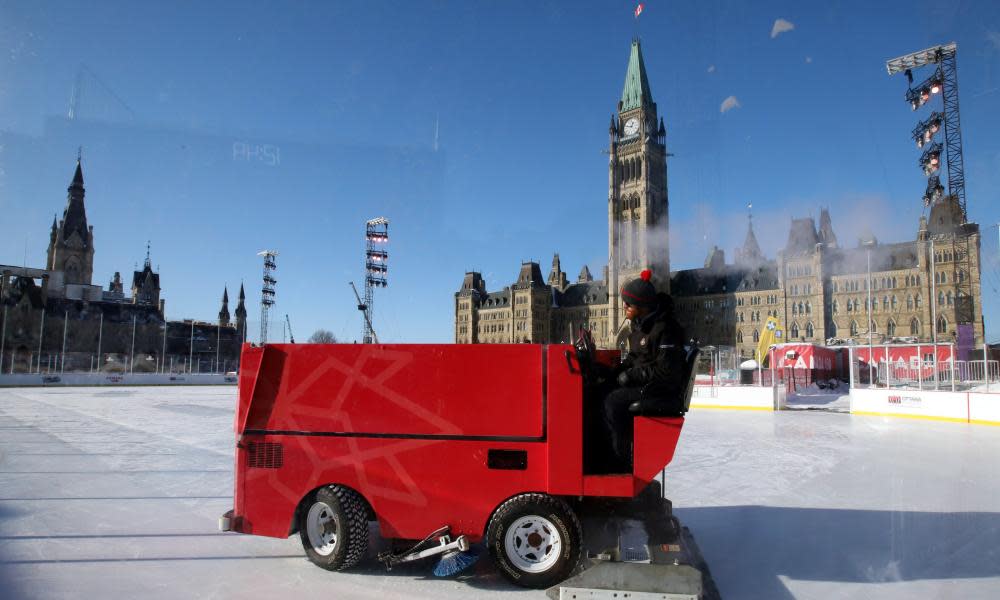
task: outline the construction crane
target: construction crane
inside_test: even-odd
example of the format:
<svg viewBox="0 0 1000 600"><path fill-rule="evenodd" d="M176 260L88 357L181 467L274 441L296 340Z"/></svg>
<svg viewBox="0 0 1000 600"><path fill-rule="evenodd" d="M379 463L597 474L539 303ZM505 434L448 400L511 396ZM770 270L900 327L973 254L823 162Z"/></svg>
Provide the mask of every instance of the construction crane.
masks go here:
<svg viewBox="0 0 1000 600"><path fill-rule="evenodd" d="M290 343L295 344L294 335L292 332L292 329L289 317L287 313L286 313L285 317L290 341Z"/></svg>
<svg viewBox="0 0 1000 600"><path fill-rule="evenodd" d="M363 314L366 326L366 331L370 331L373 343L379 343L377 336L372 326L369 316L369 306L363 302L356 288L356 287L352 280L349 284L352 288L358 304L357 303L358 310L362 312Z"/></svg>

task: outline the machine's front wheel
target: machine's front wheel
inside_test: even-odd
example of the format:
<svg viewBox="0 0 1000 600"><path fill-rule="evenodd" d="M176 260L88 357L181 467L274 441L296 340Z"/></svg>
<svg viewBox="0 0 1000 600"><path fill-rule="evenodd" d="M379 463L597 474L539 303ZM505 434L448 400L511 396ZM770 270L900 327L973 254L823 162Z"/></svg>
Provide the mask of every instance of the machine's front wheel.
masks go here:
<svg viewBox="0 0 1000 600"><path fill-rule="evenodd" d="M532 588L547 588L566 578L580 559L582 544L582 528L576 515L564 501L544 494L530 493L513 497L499 507L490 521L487 532L488 545L494 560L505 577L517 585Z"/></svg>
<svg viewBox="0 0 1000 600"><path fill-rule="evenodd" d="M366 555L368 544L368 525L366 505L362 497L353 490L342 486L332 485L318 490L306 503L300 513L299 531L302 544L310 561L324 569L341 570L353 567Z"/></svg>

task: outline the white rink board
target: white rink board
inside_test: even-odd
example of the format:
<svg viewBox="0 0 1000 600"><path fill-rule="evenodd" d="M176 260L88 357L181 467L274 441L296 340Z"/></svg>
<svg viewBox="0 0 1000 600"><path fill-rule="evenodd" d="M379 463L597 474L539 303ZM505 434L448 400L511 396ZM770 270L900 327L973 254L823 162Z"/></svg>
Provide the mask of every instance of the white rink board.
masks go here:
<svg viewBox="0 0 1000 600"><path fill-rule="evenodd" d="M111 385L115 386L152 385L234 385L237 381L237 375L186 373L132 373L84 373L16 374L0 374L0 387L27 386L98 386Z"/></svg>
<svg viewBox="0 0 1000 600"><path fill-rule="evenodd" d="M695 386L691 401L690 408L723 408L753 410L774 410L774 388L770 387L750 386Z"/></svg>
<svg viewBox="0 0 1000 600"><path fill-rule="evenodd" d="M855 388L850 391L851 413L860 414L898 416L939 420L967 422L969 418L969 394L962 392L880 389L863 389Z"/></svg>
<svg viewBox="0 0 1000 600"><path fill-rule="evenodd" d="M1000 425L1000 394L996 393L969 393L969 420L974 423L985 424Z"/></svg>

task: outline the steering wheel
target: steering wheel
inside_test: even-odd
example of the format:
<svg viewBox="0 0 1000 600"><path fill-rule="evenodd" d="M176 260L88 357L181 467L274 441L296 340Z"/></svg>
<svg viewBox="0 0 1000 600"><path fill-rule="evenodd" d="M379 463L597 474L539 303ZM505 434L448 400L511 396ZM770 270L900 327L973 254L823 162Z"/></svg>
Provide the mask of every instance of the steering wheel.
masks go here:
<svg viewBox="0 0 1000 600"><path fill-rule="evenodd" d="M594 359L596 348L591 332L588 329L581 327L576 341L574 347L577 360L580 366L581 372L585 378L590 378L595 374Z"/></svg>

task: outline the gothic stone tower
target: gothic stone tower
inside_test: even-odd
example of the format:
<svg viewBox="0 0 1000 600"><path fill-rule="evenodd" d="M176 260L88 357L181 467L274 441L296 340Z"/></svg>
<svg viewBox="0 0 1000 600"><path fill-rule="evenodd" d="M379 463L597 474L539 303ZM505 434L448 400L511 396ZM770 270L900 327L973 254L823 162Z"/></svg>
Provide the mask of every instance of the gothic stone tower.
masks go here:
<svg viewBox="0 0 1000 600"><path fill-rule="evenodd" d="M84 202L85 194L81 164L78 160L74 177L68 189L68 198L63 217L57 225L54 219L51 231L47 257L47 269L51 271L60 271L64 273L64 283L89 285L92 279L94 250L93 241L93 228L88 226Z"/></svg>
<svg viewBox="0 0 1000 600"><path fill-rule="evenodd" d="M610 298L609 330L615 331L622 318L620 287L646 268L652 268L654 282L660 291L669 291L670 271L668 233L668 209L665 131L662 118L658 117L656 104L652 99L639 41L633 40L623 90L616 114L612 116L609 131L609 271L608 290Z"/></svg>

